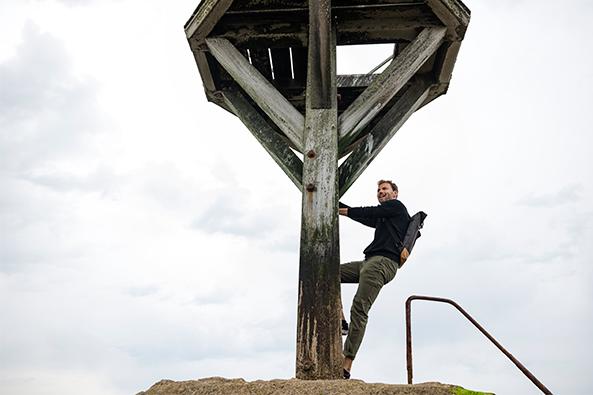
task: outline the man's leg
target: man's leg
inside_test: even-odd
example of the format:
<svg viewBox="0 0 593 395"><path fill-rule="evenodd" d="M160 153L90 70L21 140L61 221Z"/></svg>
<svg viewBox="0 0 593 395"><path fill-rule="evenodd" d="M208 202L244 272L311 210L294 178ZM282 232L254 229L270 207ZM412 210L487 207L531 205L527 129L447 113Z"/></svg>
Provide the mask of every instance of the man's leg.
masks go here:
<svg viewBox="0 0 593 395"><path fill-rule="evenodd" d="M361 267L364 261L355 261L340 265L340 275L341 283L358 283L360 274Z"/></svg>
<svg viewBox="0 0 593 395"><path fill-rule="evenodd" d="M359 283L360 272L362 265L364 261L356 261L340 265L340 269L341 283ZM345 357L343 368L349 373L351 368L352 362L352 358ZM342 309L341 315L343 323L345 320L344 313L343 314L343 307ZM347 377L345 376L344 378L349 378Z"/></svg>
<svg viewBox="0 0 593 395"><path fill-rule="evenodd" d="M363 338L368 318L368 313L382 286L386 284L394 278L397 270L397 264L393 261L384 257L376 256L365 260L361 267L359 279L359 285L352 304L351 313L351 319L349 332L344 345L344 353L345 359L344 368L349 371Z"/></svg>

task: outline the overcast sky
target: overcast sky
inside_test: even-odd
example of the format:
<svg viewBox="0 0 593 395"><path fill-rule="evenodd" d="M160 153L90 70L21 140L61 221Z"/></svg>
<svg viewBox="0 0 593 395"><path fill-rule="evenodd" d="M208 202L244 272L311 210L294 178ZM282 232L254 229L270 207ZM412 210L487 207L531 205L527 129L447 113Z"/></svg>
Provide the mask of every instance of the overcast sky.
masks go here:
<svg viewBox="0 0 593 395"><path fill-rule="evenodd" d="M133 394L164 378L182 380L213 376L240 377L250 380L294 377L300 193L235 117L207 101L182 28L199 1L162 2L145 0L0 0L0 344L0 392L8 394L63 394L114 395ZM429 216L413 257L382 292L372 310L366 335L352 375L368 382L405 383L404 301L412 293L454 298L556 394L592 394L593 270L593 55L591 50L593 2L582 0L467 1L473 16L460 52L449 92L415 114L342 199L350 205L374 205L376 180L390 177L400 186L400 198L412 213L423 209ZM415 382L440 381L503 394L538 394L537 388L451 307L418 301L413 305ZM389 48L350 49L338 53L338 73L368 72L387 55ZM341 261L359 260L373 230L341 217ZM344 286L343 299L348 309L355 287Z"/></svg>

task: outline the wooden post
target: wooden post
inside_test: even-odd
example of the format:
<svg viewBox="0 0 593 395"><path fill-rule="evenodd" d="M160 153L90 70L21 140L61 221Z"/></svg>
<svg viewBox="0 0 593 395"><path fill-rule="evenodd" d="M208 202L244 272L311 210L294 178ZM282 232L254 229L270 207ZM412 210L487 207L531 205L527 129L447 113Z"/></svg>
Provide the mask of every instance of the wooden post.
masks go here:
<svg viewBox="0 0 593 395"><path fill-rule="evenodd" d="M300 379L334 379L341 378L343 360L340 327L339 235L338 228L338 155L335 45L335 33L331 21L330 0L309 0L310 15L307 89L304 144L302 219L300 253L296 364L296 377ZM328 99L328 103L324 103L324 97ZM320 54L320 48L326 52ZM322 92L323 88L330 92Z"/></svg>

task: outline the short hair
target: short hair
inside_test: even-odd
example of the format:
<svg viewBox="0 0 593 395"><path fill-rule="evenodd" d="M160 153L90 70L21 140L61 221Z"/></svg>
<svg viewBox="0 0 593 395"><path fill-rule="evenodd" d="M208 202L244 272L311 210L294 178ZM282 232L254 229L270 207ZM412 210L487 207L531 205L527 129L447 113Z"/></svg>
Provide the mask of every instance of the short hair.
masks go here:
<svg viewBox="0 0 593 395"><path fill-rule="evenodd" d="M396 184L390 180L384 180L382 179L378 181L377 185L379 186L384 183L386 183L390 184L393 190L393 191L398 192L398 188Z"/></svg>

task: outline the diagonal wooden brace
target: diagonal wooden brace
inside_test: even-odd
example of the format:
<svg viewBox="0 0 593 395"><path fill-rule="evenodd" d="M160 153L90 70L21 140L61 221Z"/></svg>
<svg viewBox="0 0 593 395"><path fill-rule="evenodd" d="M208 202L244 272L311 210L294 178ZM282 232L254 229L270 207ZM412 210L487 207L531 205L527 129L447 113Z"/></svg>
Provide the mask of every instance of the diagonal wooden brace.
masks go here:
<svg viewBox="0 0 593 395"><path fill-rule="evenodd" d="M302 191L302 179L303 163L290 148L287 143L269 124L265 117L260 114L239 90L231 89L225 89L223 92L223 97L225 101L235 114L247 127L258 141L286 174L300 191Z"/></svg>
<svg viewBox="0 0 593 395"><path fill-rule="evenodd" d="M428 95L430 90L430 82L425 79L417 79L404 93L402 96L363 139L357 147L352 153L342 164L339 169L340 198L344 194L355 181L363 172L399 129L407 120L422 104Z"/></svg>
<svg viewBox="0 0 593 395"><path fill-rule="evenodd" d="M358 136L363 129L398 92L405 85L432 54L437 50L445 35L446 27L435 27L433 28L425 28L392 62L387 68L339 117L340 158L346 154L345 147L349 146Z"/></svg>
<svg viewBox="0 0 593 395"><path fill-rule="evenodd" d="M205 40L211 53L221 65L282 131L294 145L300 153L303 149L303 139L304 117L255 67L251 65L248 61L228 40L221 38L209 38Z"/></svg>

